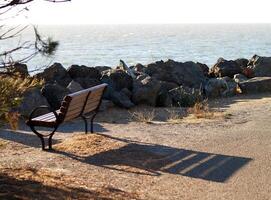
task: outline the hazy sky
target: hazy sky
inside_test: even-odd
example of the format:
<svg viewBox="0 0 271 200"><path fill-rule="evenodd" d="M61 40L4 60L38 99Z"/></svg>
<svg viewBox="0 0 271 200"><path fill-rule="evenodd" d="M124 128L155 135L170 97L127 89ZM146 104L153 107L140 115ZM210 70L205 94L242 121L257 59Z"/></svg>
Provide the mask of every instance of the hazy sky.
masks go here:
<svg viewBox="0 0 271 200"><path fill-rule="evenodd" d="M73 0L67 3L60 3L54 4L38 0L30 6L30 10L28 13L28 19L17 19L16 22L29 22L36 24L126 24L161 23L271 23L271 14L270 10L271 6L271 0L185 0Z"/></svg>

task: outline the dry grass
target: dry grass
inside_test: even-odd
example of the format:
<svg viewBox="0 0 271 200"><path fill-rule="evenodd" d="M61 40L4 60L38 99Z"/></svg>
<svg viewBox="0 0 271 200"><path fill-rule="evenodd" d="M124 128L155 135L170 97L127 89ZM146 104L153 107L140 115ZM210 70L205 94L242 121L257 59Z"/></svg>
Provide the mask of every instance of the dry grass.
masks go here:
<svg viewBox="0 0 271 200"><path fill-rule="evenodd" d="M138 122L149 123L151 123L155 118L156 116L155 111L153 108L152 110L142 109L142 110L131 112L130 112L132 119Z"/></svg>
<svg viewBox="0 0 271 200"><path fill-rule="evenodd" d="M56 145L53 147L57 150L71 153L78 156L89 156L102 152L116 148L120 147L122 143L112 139L108 137L102 135L94 134L81 134L79 135L75 135Z"/></svg>
<svg viewBox="0 0 271 200"><path fill-rule="evenodd" d="M185 115L184 114L180 109L177 110L173 109L175 110L171 109L167 109L166 112L167 110L168 114L167 122L172 123L181 123Z"/></svg>
<svg viewBox="0 0 271 200"><path fill-rule="evenodd" d="M221 112L218 112L211 110L206 100L202 102L198 102L192 107L187 109L186 112L182 112L184 111L180 109L176 110L171 109L167 109L168 115L168 117L167 122L170 123L198 123L203 121L216 119L222 117Z"/></svg>
<svg viewBox="0 0 271 200"><path fill-rule="evenodd" d="M207 101L202 101L204 102L199 102L194 105L193 107L189 108L188 108L187 112L188 116L184 118L184 122L189 123L198 123L215 120L222 119L224 119L224 113L219 111L217 111L210 109L210 108Z"/></svg>
<svg viewBox="0 0 271 200"><path fill-rule="evenodd" d="M201 119L199 118L212 119L214 116L214 112L210 110L209 106L207 102L208 101L204 101L202 102L198 102L192 107L187 110L188 114L190 114L194 116L196 118Z"/></svg>
<svg viewBox="0 0 271 200"><path fill-rule="evenodd" d="M4 149L7 145L7 142L5 141L0 140L0 149Z"/></svg>
<svg viewBox="0 0 271 200"><path fill-rule="evenodd" d="M25 168L16 168L18 169L10 168L0 168L0 199L19 199L26 200L35 199L40 200L44 199L51 200L78 199L87 200L94 199L98 200L111 199L118 199L122 200L131 199L138 199L137 195L133 193L128 193L119 189L106 185L102 187L97 188L89 187L82 181L74 177L66 175L62 172L47 170L43 169Z"/></svg>
<svg viewBox="0 0 271 200"><path fill-rule="evenodd" d="M20 116L19 112L9 112L5 113L5 118L8 122L12 130L17 130L19 122L19 118Z"/></svg>

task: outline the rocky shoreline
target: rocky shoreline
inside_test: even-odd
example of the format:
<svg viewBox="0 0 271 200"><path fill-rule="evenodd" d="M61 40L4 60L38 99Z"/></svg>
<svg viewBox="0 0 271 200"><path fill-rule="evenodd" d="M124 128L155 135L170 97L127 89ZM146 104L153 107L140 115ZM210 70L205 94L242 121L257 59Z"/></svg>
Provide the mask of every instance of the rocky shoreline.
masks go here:
<svg viewBox="0 0 271 200"><path fill-rule="evenodd" d="M208 98L218 98L232 96L243 93L248 93L267 92L271 91L271 57L263 57L255 55L250 59L226 60L220 57L216 64L209 68L206 64L191 62L178 62L173 60L159 61L145 65L139 64L128 67L122 60L119 67L113 68L104 66L92 67L73 65L66 69L59 63L55 63L40 73L34 75L34 77L45 82L43 88L30 88L24 93L22 103L19 108L19 112L24 116L28 116L32 109L41 105L49 105L54 109L58 109L64 96L71 93L103 83L107 83L108 87L103 97L103 107L116 106L128 109L138 105L143 104L155 107L165 107L178 106L187 107L192 106L198 101ZM27 66L23 64L15 64L11 71L16 72L25 77L29 76Z"/></svg>

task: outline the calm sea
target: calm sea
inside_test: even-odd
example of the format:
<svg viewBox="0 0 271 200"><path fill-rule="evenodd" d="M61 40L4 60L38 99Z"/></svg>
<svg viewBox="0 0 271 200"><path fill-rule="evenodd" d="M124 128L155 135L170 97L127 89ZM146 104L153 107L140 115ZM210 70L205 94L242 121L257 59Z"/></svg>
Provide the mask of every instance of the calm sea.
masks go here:
<svg viewBox="0 0 271 200"><path fill-rule="evenodd" d="M256 54L266 56L271 56L271 24L262 24L258 25L252 24L237 24L235 25L228 24L212 25L202 24L198 25L86 25L64 26L38 26L38 27L43 36L50 36L61 43L55 56L48 58L37 57L29 62L28 66L32 69L54 62L60 62L66 67L76 64L91 66L117 66L120 58L131 65L137 63L147 64L153 61L160 60L173 59L179 61L196 61L204 63L210 66L214 64L219 57L230 59L234 59L242 57L249 58ZM1 50L5 49L17 44L18 37L16 40L1 43ZM31 31L25 31L20 40L22 41L31 39L33 35ZM24 56L30 52L24 51L16 56Z"/></svg>

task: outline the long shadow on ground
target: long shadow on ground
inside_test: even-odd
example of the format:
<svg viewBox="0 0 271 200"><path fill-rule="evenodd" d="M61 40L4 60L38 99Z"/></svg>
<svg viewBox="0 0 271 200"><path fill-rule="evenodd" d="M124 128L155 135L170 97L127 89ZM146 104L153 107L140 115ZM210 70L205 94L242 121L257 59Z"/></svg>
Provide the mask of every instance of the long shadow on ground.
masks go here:
<svg viewBox="0 0 271 200"><path fill-rule="evenodd" d="M61 151L54 151L54 153L58 153L67 156L84 163L129 173L135 173L145 175L159 176L163 173L167 173L202 179L217 182L225 182L236 172L251 161L251 158L240 157L227 155L209 153L176 148L155 144L133 143L129 143L122 147L102 152L89 156L79 156L69 153ZM139 171L130 171L127 167L139 169Z"/></svg>
<svg viewBox="0 0 271 200"><path fill-rule="evenodd" d="M0 128L0 139L4 139L5 140L14 142L25 145L30 147L41 148L41 142L39 138L30 130L30 128L23 124L22 123L20 130L13 130L6 128ZM67 134L71 134L79 132L84 132L84 124L79 121L75 121L77 122L63 124L59 127L55 134L53 138L53 144L59 143L61 141L58 139L54 139L54 137L57 137L58 133L59 132ZM93 129L97 132L104 132L109 131L103 127L103 126L99 124L95 124ZM50 133L52 130L46 128L40 127L42 128L37 128L37 130L41 130L41 133L45 132Z"/></svg>

